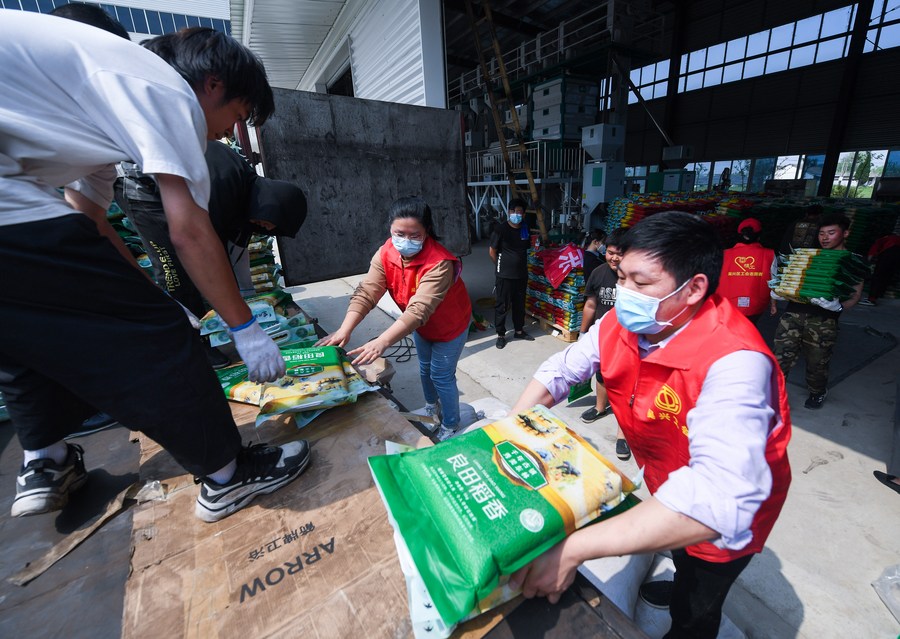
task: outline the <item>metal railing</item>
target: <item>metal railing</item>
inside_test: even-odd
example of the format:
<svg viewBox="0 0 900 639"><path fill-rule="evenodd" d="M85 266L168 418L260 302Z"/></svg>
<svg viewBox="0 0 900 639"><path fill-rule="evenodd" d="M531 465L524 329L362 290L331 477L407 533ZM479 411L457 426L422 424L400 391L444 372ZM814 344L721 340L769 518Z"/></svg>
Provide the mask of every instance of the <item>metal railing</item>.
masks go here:
<svg viewBox="0 0 900 639"><path fill-rule="evenodd" d="M662 38L663 16L650 10L637 7L638 3L621 0L600 0L595 7L576 17L562 22L557 28L540 34L534 39L523 43L501 56L510 80L534 73L544 68L563 62L606 40L611 42L619 41L619 31L628 33L628 44L651 50L658 50ZM456 104L474 94L480 95L484 80L480 66L448 82L448 94L449 104ZM496 80L499 63L493 56L487 62L491 78Z"/></svg>
<svg viewBox="0 0 900 639"><path fill-rule="evenodd" d="M558 141L547 141L539 140L525 143L525 155L536 179L543 179L573 174L580 176L585 162L585 153L578 142L567 142L563 145ZM499 148L491 148L468 153L466 159L468 182L503 181L507 179L507 167ZM514 173L524 170L523 153L511 145L509 153L510 159L510 167Z"/></svg>

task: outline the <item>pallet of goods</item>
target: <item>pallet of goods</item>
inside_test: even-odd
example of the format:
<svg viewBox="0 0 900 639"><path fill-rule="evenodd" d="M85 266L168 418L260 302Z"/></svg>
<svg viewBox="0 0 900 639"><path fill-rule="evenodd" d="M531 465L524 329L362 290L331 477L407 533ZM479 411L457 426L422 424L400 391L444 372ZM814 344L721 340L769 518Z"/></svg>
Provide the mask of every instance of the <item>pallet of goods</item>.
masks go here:
<svg viewBox="0 0 900 639"><path fill-rule="evenodd" d="M583 305L584 276L583 271L583 261L574 260L578 263L571 268L555 288L546 273L542 252L531 249L528 254L528 283L526 293L526 311L541 323L543 328L551 332L559 332L559 336L566 341L577 341L581 324Z"/></svg>

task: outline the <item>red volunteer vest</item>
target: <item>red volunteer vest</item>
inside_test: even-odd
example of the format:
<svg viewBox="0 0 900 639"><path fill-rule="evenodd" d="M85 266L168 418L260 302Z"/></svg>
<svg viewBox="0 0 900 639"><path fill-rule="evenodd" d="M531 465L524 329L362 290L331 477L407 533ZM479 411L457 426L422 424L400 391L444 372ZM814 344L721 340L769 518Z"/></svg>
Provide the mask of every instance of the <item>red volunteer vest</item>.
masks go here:
<svg viewBox="0 0 900 639"><path fill-rule="evenodd" d="M792 478L786 450L791 434L791 423L784 378L774 357L755 327L732 306L715 294L705 301L688 326L664 348L656 350L641 361L638 350L638 335L625 330L618 322L613 309L602 318L600 348L601 371L613 410L632 450L636 463L644 468L644 480L652 495L666 481L670 473L690 463L687 417L696 404L709 367L722 357L738 350L759 352L767 356L773 366L772 383L778 388L778 407L782 423L769 433L765 454L772 476L771 494L761 505L751 524L752 539L746 547L737 551L719 549L707 541L686 548L690 555L712 562L727 562L752 553L760 552L782 508ZM721 423L720 428L729 428L729 423Z"/></svg>
<svg viewBox="0 0 900 639"><path fill-rule="evenodd" d="M420 336L432 342L445 342L454 339L470 325L472 311L468 294L460 275L462 268L461 262L441 245L432 238L428 237L421 251L403 264L402 257L394 247L389 238L381 248L380 255L387 282L387 290L401 311L405 311L410 300L416 292L421 277L441 261L448 260L454 262L455 279L448 292L426 323L417 329Z"/></svg>
<svg viewBox="0 0 900 639"><path fill-rule="evenodd" d="M756 315L765 311L769 306L770 294L768 282L771 276L771 267L775 258L774 251L756 243L748 244L738 243L734 247L724 251L723 265L717 292L720 296L730 300L743 315Z"/></svg>

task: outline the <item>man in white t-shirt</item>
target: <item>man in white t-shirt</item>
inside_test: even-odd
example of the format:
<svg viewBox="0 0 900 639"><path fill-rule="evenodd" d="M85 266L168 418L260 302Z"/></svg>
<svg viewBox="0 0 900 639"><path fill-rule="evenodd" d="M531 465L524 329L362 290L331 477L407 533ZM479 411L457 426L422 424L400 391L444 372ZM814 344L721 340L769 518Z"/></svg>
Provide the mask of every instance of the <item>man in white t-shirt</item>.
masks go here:
<svg viewBox="0 0 900 639"><path fill-rule="evenodd" d="M208 219L209 175L203 153L207 142L244 119L261 125L275 107L262 63L237 41L212 29L194 28L154 38L151 51L93 27L56 17L0 9L0 235L0 386L25 455L11 512L15 517L59 510L87 479L81 447L63 441L95 407L157 441L201 483L195 514L205 521L217 521L247 504L255 495L270 492L299 476L310 460L307 442L244 448L217 379L207 363L199 338L180 308L146 278L104 217L112 195L113 163L129 159L157 178L177 254L197 287L233 329L234 341L254 380L271 381L285 373L279 350L254 321L237 288L226 257ZM65 184L65 200L57 190Z"/></svg>

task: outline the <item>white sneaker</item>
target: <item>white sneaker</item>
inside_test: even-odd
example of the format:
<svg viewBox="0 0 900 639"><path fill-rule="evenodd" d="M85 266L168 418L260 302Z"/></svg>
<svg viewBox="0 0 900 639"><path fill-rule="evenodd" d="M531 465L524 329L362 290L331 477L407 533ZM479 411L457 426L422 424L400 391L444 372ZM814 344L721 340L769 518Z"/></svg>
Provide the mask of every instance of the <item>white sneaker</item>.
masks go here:
<svg viewBox="0 0 900 639"><path fill-rule="evenodd" d="M442 424L441 425L436 435L437 441L444 441L459 434L460 430L459 424L455 428L450 428Z"/></svg>

